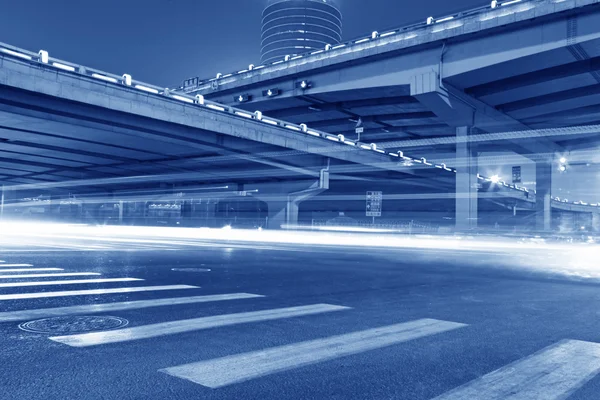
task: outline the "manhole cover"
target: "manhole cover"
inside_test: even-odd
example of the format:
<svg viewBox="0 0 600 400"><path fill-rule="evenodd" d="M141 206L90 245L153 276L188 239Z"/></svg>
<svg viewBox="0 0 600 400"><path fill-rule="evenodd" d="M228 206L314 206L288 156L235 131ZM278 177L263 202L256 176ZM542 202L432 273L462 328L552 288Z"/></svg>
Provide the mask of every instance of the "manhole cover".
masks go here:
<svg viewBox="0 0 600 400"><path fill-rule="evenodd" d="M37 320L20 324L19 328L25 331L37 333L58 334L70 334L94 331L118 329L127 326L129 321L123 318L108 316L69 316L67 317L56 317Z"/></svg>
<svg viewBox="0 0 600 400"><path fill-rule="evenodd" d="M172 271L183 272L210 272L211 270L212 269L200 268L172 268Z"/></svg>

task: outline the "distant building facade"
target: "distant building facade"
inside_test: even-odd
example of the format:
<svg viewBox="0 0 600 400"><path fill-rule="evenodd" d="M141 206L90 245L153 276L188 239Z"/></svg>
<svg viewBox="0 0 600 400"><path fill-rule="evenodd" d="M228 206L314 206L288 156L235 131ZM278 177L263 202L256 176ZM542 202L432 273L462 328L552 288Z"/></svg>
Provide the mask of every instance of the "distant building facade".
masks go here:
<svg viewBox="0 0 600 400"><path fill-rule="evenodd" d="M261 63L269 63L284 59L286 55L292 56L322 49L328 44L333 45L340 43L342 39L342 15L336 0L270 0L263 12L262 24Z"/></svg>

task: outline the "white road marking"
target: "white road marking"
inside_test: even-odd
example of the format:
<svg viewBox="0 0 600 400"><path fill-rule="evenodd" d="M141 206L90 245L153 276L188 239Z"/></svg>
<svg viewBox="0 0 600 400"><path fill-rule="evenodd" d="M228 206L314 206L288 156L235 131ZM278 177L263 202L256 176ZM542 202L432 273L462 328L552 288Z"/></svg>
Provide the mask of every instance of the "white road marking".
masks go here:
<svg viewBox="0 0 600 400"><path fill-rule="evenodd" d="M217 388L279 372L360 353L468 326L464 324L432 319L423 319L414 321L387 326L320 339L282 346L210 360L187 364L158 370L173 376L191 381L210 388Z"/></svg>
<svg viewBox="0 0 600 400"><path fill-rule="evenodd" d="M31 264L2 264L1 266L0 264L0 268L17 267L30 267L34 266Z"/></svg>
<svg viewBox="0 0 600 400"><path fill-rule="evenodd" d="M38 271L62 271L65 269L59 268L19 268L17 269L0 269L0 273L23 272Z"/></svg>
<svg viewBox="0 0 600 400"><path fill-rule="evenodd" d="M433 400L466 400L471 399L502 400L506 399L517 400L560 400L565 399L600 372L600 343L587 342L574 340L565 340L546 348L542 351L492 372L438 397Z"/></svg>
<svg viewBox="0 0 600 400"><path fill-rule="evenodd" d="M31 320L38 318L42 318L69 315L118 311L155 307L220 301L258 298L265 297L262 295L243 293L233 293L231 294L224 294L184 297L122 302L73 306L6 312L0 312L0 322Z"/></svg>
<svg viewBox="0 0 600 400"><path fill-rule="evenodd" d="M51 340L75 347L82 347L144 339L167 335L227 326L238 324L272 320L324 313L349 309L348 307L325 304L317 304L305 306L293 307L241 313L220 315L160 323L116 330L63 336L50 337Z"/></svg>
<svg viewBox="0 0 600 400"><path fill-rule="evenodd" d="M97 276L101 275L100 273L84 272L78 272L76 273L52 273L32 274L28 274L6 275L0 275L0 279L7 279L28 278L54 277L78 276ZM0 270L1 273L6 271Z"/></svg>
<svg viewBox="0 0 600 400"><path fill-rule="evenodd" d="M37 286L54 285L81 284L102 283L119 282L123 282L142 281L145 279L135 278L103 278L101 279L93 279L71 280L49 281L22 282L0 283L0 288L17 287Z"/></svg>
<svg viewBox="0 0 600 400"><path fill-rule="evenodd" d="M97 289L51 292L25 293L0 295L0 301L38 298L61 297L69 296L90 295L115 294L122 293L142 292L147 291L179 290L180 289L194 289L199 288L198 286L184 285L170 285L166 286L157 286L135 287L116 288L104 289Z"/></svg>

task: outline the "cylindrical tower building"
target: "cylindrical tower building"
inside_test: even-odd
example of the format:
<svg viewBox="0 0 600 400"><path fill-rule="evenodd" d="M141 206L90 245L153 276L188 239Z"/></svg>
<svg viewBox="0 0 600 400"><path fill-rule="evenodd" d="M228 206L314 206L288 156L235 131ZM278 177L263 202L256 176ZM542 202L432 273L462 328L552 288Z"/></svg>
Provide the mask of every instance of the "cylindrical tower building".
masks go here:
<svg viewBox="0 0 600 400"><path fill-rule="evenodd" d="M320 49L324 49L327 44L334 45L339 43L342 39L342 15L335 0L270 0L263 12L262 24L261 63L269 63L283 59L287 55L292 56Z"/></svg>

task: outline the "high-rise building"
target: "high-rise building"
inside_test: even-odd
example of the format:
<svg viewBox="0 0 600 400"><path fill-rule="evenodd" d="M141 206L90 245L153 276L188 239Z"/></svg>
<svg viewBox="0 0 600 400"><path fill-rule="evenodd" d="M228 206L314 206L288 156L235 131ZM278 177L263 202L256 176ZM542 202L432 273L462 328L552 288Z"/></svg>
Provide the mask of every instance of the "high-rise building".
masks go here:
<svg viewBox="0 0 600 400"><path fill-rule="evenodd" d="M262 24L261 63L269 63L283 59L287 55L293 56L324 48L327 44L334 45L339 43L342 39L342 14L335 0L270 0L263 12Z"/></svg>

